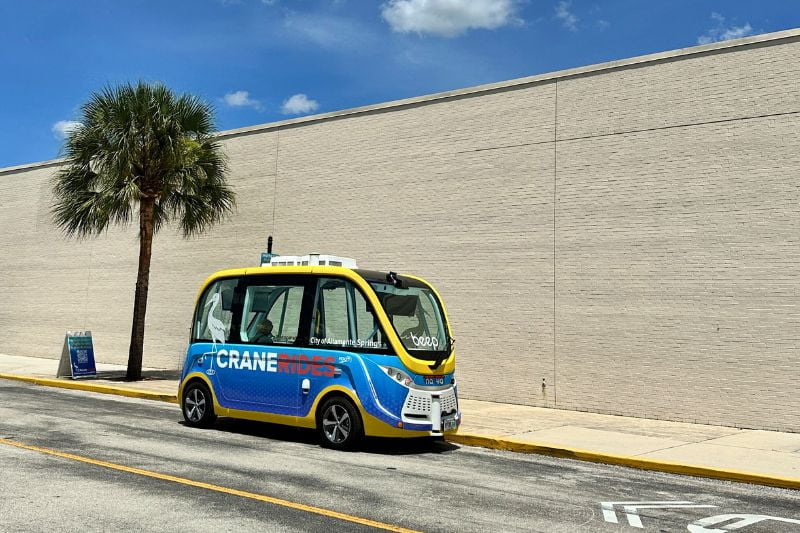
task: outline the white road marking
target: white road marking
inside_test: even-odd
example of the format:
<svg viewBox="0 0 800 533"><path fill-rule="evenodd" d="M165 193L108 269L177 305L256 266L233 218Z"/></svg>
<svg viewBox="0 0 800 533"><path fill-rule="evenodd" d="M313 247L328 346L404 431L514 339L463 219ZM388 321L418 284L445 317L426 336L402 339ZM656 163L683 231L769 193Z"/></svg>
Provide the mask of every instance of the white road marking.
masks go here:
<svg viewBox="0 0 800 533"><path fill-rule="evenodd" d="M628 524L633 527L644 528L639 515L637 509L673 508L710 508L717 507L714 505L704 505L692 504L690 505L648 505L624 506L624 509L627 514Z"/></svg>
<svg viewBox="0 0 800 533"><path fill-rule="evenodd" d="M724 533L742 528L759 522L771 520L775 521L800 525L800 520L777 517L765 515L745 514L727 514L723 515L718 515L701 519L687 526L687 529L692 533ZM735 522L724 525L720 528L715 528L709 529L704 526L716 525L731 520L739 520Z"/></svg>
<svg viewBox="0 0 800 533"><path fill-rule="evenodd" d="M642 522L637 511L639 509L676 508L712 508L716 505L709 505L695 504L689 501L641 501L639 502L601 502L601 507L603 511L603 515L606 522L615 523L619 523L614 506L621 506L625 512L628 523L631 527L643 528Z"/></svg>

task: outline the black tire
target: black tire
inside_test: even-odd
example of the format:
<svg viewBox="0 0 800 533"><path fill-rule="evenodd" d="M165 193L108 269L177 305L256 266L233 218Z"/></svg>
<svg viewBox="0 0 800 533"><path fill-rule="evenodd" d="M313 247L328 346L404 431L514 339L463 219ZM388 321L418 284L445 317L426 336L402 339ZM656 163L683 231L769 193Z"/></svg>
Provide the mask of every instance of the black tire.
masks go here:
<svg viewBox="0 0 800 533"><path fill-rule="evenodd" d="M214 411L213 400L212 396L207 386L203 382L195 381L186 386L183 392L181 404L183 416L187 424L192 427L207 428L213 425L217 417Z"/></svg>
<svg viewBox="0 0 800 533"><path fill-rule="evenodd" d="M324 447L340 450L353 450L360 444L364 437L363 424L358 411L351 401L343 397L337 396L325 401L317 411L317 429Z"/></svg>

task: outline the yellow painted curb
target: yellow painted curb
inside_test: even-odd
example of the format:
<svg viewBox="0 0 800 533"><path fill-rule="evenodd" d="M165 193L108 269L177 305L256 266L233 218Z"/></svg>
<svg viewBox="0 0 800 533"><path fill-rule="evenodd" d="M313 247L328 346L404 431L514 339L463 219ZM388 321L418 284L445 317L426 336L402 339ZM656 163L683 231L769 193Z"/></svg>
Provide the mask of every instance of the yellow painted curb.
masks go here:
<svg viewBox="0 0 800 533"><path fill-rule="evenodd" d="M161 393L108 385L103 385L86 381L69 380L45 378L21 375L0 373L0 379L5 379L25 382L43 386L53 387L115 395L136 398L166 402L176 404L178 403L177 394Z"/></svg>
<svg viewBox="0 0 800 533"><path fill-rule="evenodd" d="M646 470L717 479L800 490L800 479L779 477L734 470L727 470L708 467L668 462L620 455L606 454L585 450L534 443L496 436L457 433L446 435L447 441L459 444L524 453L535 454L629 467Z"/></svg>

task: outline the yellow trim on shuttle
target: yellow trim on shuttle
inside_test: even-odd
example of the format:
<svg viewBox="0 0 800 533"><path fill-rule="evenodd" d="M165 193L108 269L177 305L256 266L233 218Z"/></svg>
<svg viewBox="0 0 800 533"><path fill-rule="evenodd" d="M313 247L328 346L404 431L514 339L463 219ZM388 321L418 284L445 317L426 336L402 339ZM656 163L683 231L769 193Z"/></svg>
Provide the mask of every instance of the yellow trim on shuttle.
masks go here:
<svg viewBox="0 0 800 533"><path fill-rule="evenodd" d="M377 317L393 348L407 369L416 374L425 375L443 374L453 372L455 368L455 353L452 349L449 356L440 366L433 370L429 368L429 362L415 358L409 354L386 315L371 286L360 276L349 268L329 266L297 266L271 267L253 267L223 270L213 274L204 281L197 295L195 308L200 297L208 286L217 279L224 278L264 274L325 275L344 278L352 282L359 287L377 312ZM406 276L424 283L432 289L441 303L449 334L452 338L449 321L443 301L436 289L423 279L415 276Z"/></svg>
<svg viewBox="0 0 800 533"><path fill-rule="evenodd" d="M178 392L178 397L182 398L186 383L195 378L199 378L204 382L211 392L215 413L220 416L225 416L261 422L280 424L313 429L316 428L316 413L320 400L331 392L338 392L347 396L354 404L359 411L364 427L365 435L376 437L391 437L408 438L428 436L431 432L425 431L414 431L393 427L366 412L358 397L352 390L340 385L331 385L318 392L307 414L301 417L227 408L221 406L218 401L217 396L210 381L206 375L200 372L194 372L187 375L181 383Z"/></svg>

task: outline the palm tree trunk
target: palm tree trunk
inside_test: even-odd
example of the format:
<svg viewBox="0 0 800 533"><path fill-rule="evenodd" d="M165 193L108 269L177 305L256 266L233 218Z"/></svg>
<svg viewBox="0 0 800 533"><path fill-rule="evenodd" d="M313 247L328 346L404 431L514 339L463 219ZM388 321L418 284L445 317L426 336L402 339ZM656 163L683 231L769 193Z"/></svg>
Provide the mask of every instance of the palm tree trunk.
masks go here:
<svg viewBox="0 0 800 533"><path fill-rule="evenodd" d="M141 197L140 202L140 213L139 220L140 232L139 236L140 246L138 270L134 302L133 318L126 379L130 381L140 380L142 376L143 349L146 311L147 303L154 223L154 213L155 199L151 197Z"/></svg>

